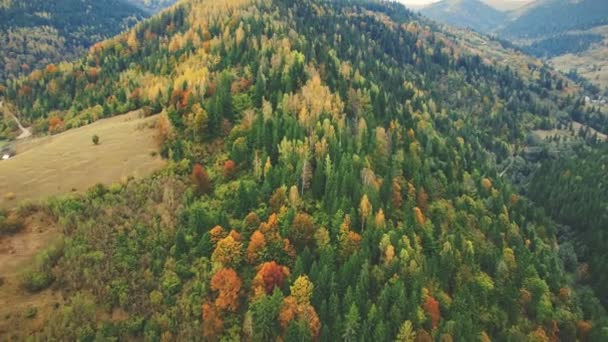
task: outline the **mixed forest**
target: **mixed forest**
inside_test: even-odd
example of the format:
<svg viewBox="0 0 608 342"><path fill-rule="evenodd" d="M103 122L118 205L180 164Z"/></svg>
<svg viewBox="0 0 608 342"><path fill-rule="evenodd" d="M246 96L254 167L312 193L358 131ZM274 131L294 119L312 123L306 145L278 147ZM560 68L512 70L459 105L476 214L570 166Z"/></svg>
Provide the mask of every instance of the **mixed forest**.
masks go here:
<svg viewBox="0 0 608 342"><path fill-rule="evenodd" d="M523 59L507 64L478 54L403 6L392 2L297 0L185 0L114 38L93 45L87 55L74 63L50 64L22 78L6 81L0 92L38 134L53 134L116 114L144 107L163 114L156 128L161 154L170 161L165 169L146 179L91 188L86 194L55 198L0 215L0 234L10 234L31 211L44 212L60 225L64 237L44 251L23 275L23 289L35 293L51 287L67 298L34 334L42 340L117 340L386 341L600 341L608 339L608 317L605 310L605 264L594 253L606 239L594 214L606 210L605 184L597 187L597 168L605 170L606 159L583 155L586 167L573 171L579 161L548 163L524 195L498 168L522 152L532 129L553 129L573 120L608 133L608 119L596 108L587 106L577 85L542 64ZM565 242L568 232L590 242L587 252ZM555 182L577 188L578 193L555 188ZM590 224L571 220L586 214ZM564 200L577 204L567 209L559 207ZM594 138L590 151L605 144ZM572 226L565 230L556 220Z"/></svg>
<svg viewBox="0 0 608 342"><path fill-rule="evenodd" d="M102 1L84 0L62 0L56 1L34 0L0 0L0 82L28 74L34 70L43 68L48 64L71 60L81 57L93 43L109 38L127 29L146 16L145 12L124 0L106 0Z"/></svg>

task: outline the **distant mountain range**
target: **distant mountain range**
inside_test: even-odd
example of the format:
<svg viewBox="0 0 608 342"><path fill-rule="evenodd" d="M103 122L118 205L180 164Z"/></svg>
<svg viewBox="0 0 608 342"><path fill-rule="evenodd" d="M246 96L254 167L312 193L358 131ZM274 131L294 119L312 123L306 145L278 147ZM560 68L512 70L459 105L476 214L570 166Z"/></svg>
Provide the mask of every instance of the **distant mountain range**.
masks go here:
<svg viewBox="0 0 608 342"><path fill-rule="evenodd" d="M502 27L498 32L500 36L519 38L536 38L559 34L572 30L577 30L588 29L600 25L608 24L608 0L541 0L535 2L528 6L524 7L522 11L516 11L510 14L508 22L502 23Z"/></svg>
<svg viewBox="0 0 608 342"><path fill-rule="evenodd" d="M432 4L422 9L420 13L437 21L456 26L468 28L485 33L496 34L500 36L515 38L535 38L558 34L575 29L587 29L599 25L608 24L608 1L604 0L538 0L522 6L516 9L512 9L513 3L502 10L489 5L493 3L497 6L497 1L486 3L479 0L444 0Z"/></svg>
<svg viewBox="0 0 608 342"><path fill-rule="evenodd" d="M513 4L497 8L498 2L493 0L482 1L478 0L442 0L424 8L419 12L436 21L450 25L470 29L495 36L513 43L529 54L546 59L551 63L556 57L561 71L568 72L572 70L585 72L589 80L599 86L608 88L608 78L603 70L608 64L608 30L601 28L608 24L608 0L539 0L528 3L521 3L520 7L513 9ZM579 70L582 66L586 70Z"/></svg>
<svg viewBox="0 0 608 342"><path fill-rule="evenodd" d="M507 14L492 7L478 0L445 0L433 4L422 9L421 13L430 18L440 22L454 26L470 28L480 32L491 32L508 19Z"/></svg>

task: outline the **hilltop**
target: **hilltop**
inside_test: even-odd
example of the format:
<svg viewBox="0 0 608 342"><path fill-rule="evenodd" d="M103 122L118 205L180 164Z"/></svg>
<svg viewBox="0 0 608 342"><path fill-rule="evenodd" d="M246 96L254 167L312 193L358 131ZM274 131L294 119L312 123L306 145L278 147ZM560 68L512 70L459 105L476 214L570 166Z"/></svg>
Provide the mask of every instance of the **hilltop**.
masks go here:
<svg viewBox="0 0 608 342"><path fill-rule="evenodd" d="M507 14L490 6L479 0L444 0L432 4L422 9L420 13L432 19L449 25L472 29L481 32L490 32L494 30L507 19Z"/></svg>

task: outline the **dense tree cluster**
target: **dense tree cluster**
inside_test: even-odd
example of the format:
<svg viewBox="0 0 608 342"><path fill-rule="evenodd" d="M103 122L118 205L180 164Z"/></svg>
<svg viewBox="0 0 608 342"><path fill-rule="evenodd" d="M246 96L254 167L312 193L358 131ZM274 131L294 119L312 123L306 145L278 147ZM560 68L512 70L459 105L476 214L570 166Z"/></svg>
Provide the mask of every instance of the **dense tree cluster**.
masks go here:
<svg viewBox="0 0 608 342"><path fill-rule="evenodd" d="M67 236L61 258L49 269L57 287L71 297L71 303L48 322L41 333L42 339L101 338L167 340L225 340L430 341L597 339L608 338L606 313L592 292L581 289L558 252L555 224L513 189L494 169L495 161L509 159L530 128L568 116L580 105L575 94L564 95L561 77L533 64L522 71L486 61L425 26L422 20L396 3L347 1L235 0L222 2L198 0L182 3L114 39L95 45L83 61L58 69L50 68L8 85L7 96L30 121L64 128L133 108L148 106L163 112L158 141L171 164L160 173L140 182L91 189L85 197L52 200L47 208L63 226ZM127 312L125 320L91 320L91 300L102 310ZM82 311L80 329L66 331L76 310ZM103 107L97 117L90 111L97 106ZM56 96L47 95L56 86Z"/></svg>
<svg viewBox="0 0 608 342"><path fill-rule="evenodd" d="M75 59L81 56L93 43L111 37L126 29L145 17L146 13L124 0L107 0L103 1L81 0L61 0L55 1L33 0L11 0L0 3L0 82L27 74L48 64Z"/></svg>
<svg viewBox="0 0 608 342"><path fill-rule="evenodd" d="M608 177L608 146L604 145L596 149L588 150L583 148L577 149L575 155L545 163L536 175L531 184L529 191L530 197L543 207L562 224L566 225L560 233L560 237L563 241L559 253L564 261L564 265L575 272L577 265L577 259L589 266L588 271L585 264L578 269L579 275L586 282L593 285L604 303L608 303L608 256L604 251L608 239L605 234L605 230L608 225L608 194L606 190Z"/></svg>

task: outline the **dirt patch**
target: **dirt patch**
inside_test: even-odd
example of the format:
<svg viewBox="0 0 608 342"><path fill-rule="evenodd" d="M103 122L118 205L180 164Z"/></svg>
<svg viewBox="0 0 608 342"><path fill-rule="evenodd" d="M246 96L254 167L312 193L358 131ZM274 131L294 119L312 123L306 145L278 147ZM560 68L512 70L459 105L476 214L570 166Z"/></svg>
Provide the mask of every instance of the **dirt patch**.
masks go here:
<svg viewBox="0 0 608 342"><path fill-rule="evenodd" d="M42 328L45 318L49 317L59 304L63 302L60 294L51 290L46 290L33 294L26 291L20 286L19 275L29 266L36 255L61 235L55 224L41 212L37 212L25 220L25 228L20 232L14 235L0 237L0 275L2 282L0 289L0 340L22 340L25 333L38 331Z"/></svg>
<svg viewBox="0 0 608 342"><path fill-rule="evenodd" d="M5 208L14 206L21 200L40 200L50 196L77 191L84 191L98 183L109 184L131 177L139 178L144 177L163 166L165 162L156 154L157 148L154 139L155 131L154 127L159 115L142 118L139 111L123 115L98 121L92 124L51 136L22 140L16 144L17 155L7 161L0 161L0 206ZM16 200L5 199L3 195L9 193L15 193ZM99 145L93 145L92 135L98 135L100 139Z"/></svg>

